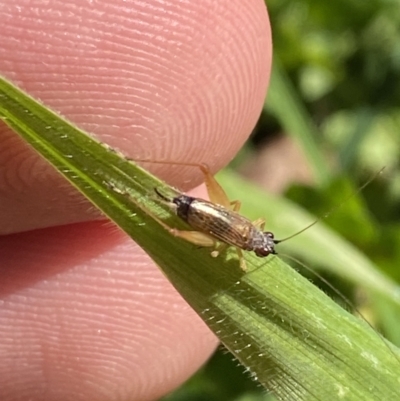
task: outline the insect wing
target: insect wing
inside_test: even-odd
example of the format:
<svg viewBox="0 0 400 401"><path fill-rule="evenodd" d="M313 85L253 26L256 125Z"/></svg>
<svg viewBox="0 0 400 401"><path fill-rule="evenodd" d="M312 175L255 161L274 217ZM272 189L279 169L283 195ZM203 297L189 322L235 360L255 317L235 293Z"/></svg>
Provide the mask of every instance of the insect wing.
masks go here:
<svg viewBox="0 0 400 401"><path fill-rule="evenodd" d="M253 226L249 220L242 216L221 206L209 202L204 200L197 200L192 203L190 213L188 216L188 223L193 227L201 231L211 235L220 241L237 247L243 249L247 248L248 239L250 237Z"/></svg>

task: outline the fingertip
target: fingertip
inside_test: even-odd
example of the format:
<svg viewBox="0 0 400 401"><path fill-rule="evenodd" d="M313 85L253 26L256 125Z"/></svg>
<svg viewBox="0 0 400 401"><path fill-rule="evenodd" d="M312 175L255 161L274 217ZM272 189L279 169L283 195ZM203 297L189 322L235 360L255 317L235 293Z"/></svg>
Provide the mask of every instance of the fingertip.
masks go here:
<svg viewBox="0 0 400 401"><path fill-rule="evenodd" d="M46 229L0 237L1 276L0 291L0 330L2 341L0 345L0 399L58 400L63 399L86 400L116 399L123 400L144 400L157 399L187 379L212 353L217 343L215 337L150 260L130 239L108 223L93 222Z"/></svg>
<svg viewBox="0 0 400 401"><path fill-rule="evenodd" d="M77 0L66 2L55 0L41 4L26 3L18 6L9 0L0 7L3 37L0 43L0 71L46 104L101 140L118 149L127 156L163 160L193 161L207 163L214 172L231 160L251 132L262 109L270 72L272 47L268 15L263 0L226 0L146 2L138 1L97 1L95 5ZM3 131L0 135L9 148L0 152L0 163L3 167L0 177L0 186L7 195L6 207L0 211L0 218L9 232L93 219L93 212L51 167L41 162L20 141L6 141L15 134ZM193 169L172 182L179 187L194 174ZM48 204L44 217L41 206ZM14 154L12 161L6 154ZM17 42L19 51L13 51Z"/></svg>

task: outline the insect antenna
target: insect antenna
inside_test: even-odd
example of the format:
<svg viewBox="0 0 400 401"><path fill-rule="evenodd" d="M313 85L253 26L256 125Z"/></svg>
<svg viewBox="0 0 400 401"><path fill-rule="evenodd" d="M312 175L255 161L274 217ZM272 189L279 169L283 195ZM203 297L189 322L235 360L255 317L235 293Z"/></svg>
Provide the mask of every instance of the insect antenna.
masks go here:
<svg viewBox="0 0 400 401"><path fill-rule="evenodd" d="M386 167L382 167L379 171L375 173L361 186L354 192L347 197L339 204L333 207L331 210L320 216L314 221L304 228L297 232L287 237L280 240L274 240L274 243L277 244L281 243L293 238L309 229L321 221L327 218L338 210L346 203L351 199L357 195L362 191L383 172Z"/></svg>

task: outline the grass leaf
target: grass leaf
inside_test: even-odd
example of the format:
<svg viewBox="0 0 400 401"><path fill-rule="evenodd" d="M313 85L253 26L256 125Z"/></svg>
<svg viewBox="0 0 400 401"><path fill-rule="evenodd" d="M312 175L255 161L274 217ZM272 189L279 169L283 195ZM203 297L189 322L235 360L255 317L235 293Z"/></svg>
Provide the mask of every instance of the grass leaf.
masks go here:
<svg viewBox="0 0 400 401"><path fill-rule="evenodd" d="M211 258L207 249L195 249L191 244L173 237L154 220L154 214L167 219L174 226L181 223L154 201L154 187L160 188L165 193L174 191L144 170L120 157L6 81L0 79L0 117L45 158L79 190L148 252L176 288L219 337L226 346L260 382L282 400L381 400L398 399L400 395L398 349L386 344L369 326L346 312L277 257L262 260L248 254L247 259L250 270L247 274L240 270L238 262L230 251L227 257Z"/></svg>
<svg viewBox="0 0 400 401"><path fill-rule="evenodd" d="M265 107L273 113L279 121L287 134L291 135L300 146L313 171L316 182L323 184L329 181L330 175L327 165L323 157L317 144L318 132L313 122L310 118L301 99L297 95L292 84L281 66L277 57L274 57L273 67L268 95L266 100Z"/></svg>

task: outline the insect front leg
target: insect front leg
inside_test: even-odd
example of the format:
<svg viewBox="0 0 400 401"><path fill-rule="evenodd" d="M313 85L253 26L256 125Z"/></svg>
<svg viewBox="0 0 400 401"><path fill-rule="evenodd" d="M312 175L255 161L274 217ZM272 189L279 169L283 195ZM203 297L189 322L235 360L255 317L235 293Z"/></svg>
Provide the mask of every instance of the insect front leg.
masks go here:
<svg viewBox="0 0 400 401"><path fill-rule="evenodd" d="M238 200L234 200L236 201L231 201L230 204L230 208L235 212L239 212L241 207L241 202Z"/></svg>
<svg viewBox="0 0 400 401"><path fill-rule="evenodd" d="M265 225L266 223L264 218L259 218L252 222L253 226L261 230L262 231L264 231Z"/></svg>
<svg viewBox="0 0 400 401"><path fill-rule="evenodd" d="M242 250L238 248L236 248L236 251L238 256L241 269L245 272L247 272L247 265L244 257L243 254Z"/></svg>

